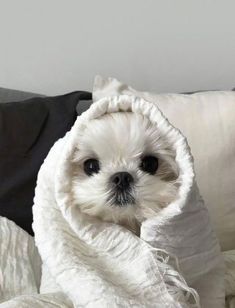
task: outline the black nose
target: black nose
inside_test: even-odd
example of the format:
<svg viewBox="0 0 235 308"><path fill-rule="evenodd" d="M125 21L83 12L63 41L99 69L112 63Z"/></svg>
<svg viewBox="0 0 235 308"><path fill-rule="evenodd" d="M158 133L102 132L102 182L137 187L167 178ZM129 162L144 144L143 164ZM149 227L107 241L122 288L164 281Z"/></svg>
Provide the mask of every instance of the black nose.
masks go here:
<svg viewBox="0 0 235 308"><path fill-rule="evenodd" d="M111 181L116 187L121 189L124 190L129 188L132 182L133 184L134 180L131 174L127 172L118 172L111 176Z"/></svg>

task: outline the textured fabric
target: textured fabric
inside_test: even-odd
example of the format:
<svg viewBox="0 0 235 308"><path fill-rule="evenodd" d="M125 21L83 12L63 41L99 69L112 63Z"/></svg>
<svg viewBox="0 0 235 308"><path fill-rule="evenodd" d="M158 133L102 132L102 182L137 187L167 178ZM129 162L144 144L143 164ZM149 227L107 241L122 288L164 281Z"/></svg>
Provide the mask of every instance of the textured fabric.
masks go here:
<svg viewBox="0 0 235 308"><path fill-rule="evenodd" d="M39 295L39 290L41 278L41 259L34 242L33 238L28 233L24 231L13 222L0 216L0 308L73 308L72 304L63 294L59 292L42 295Z"/></svg>
<svg viewBox="0 0 235 308"><path fill-rule="evenodd" d="M33 209L35 238L43 263L62 291L67 295L76 307L134 307L190 307L188 296L190 293L197 299L195 292L187 286L184 280L170 264L164 256L169 254L177 257L183 274L190 286L198 291L202 308L224 308L224 268L218 243L210 224L208 213L199 194L195 180L191 155L185 139L181 134L168 123L156 106L141 99L127 96L120 96L111 98L105 98L95 103L84 113L77 120L69 133L54 145L39 172ZM140 239L123 227L113 224L104 222L81 213L78 207L74 206L71 197L71 176L70 161L77 143L77 132L84 129L86 122L101 116L107 112L115 112L122 110L127 110L143 114L156 124L160 133L169 141L176 152L176 160L179 167L181 185L179 189L179 197L157 216L144 222L141 228L141 234ZM42 285L46 286L44 281L46 274L42 279ZM187 290L188 294L182 293L182 289ZM167 253L162 253L159 248L163 249Z"/></svg>
<svg viewBox="0 0 235 308"><path fill-rule="evenodd" d="M58 138L63 137L73 124L76 118L76 107L80 99L91 99L91 93L77 91L73 93L55 97L33 98L25 101L19 102L0 104L0 204L0 215L8 218L14 221L25 230L32 234L32 206L37 174L40 167L53 144Z"/></svg>
<svg viewBox="0 0 235 308"><path fill-rule="evenodd" d="M226 295L228 296L235 295L235 250L230 250L232 251L227 251L223 253L224 258L226 265Z"/></svg>
<svg viewBox="0 0 235 308"><path fill-rule="evenodd" d="M13 222L0 216L0 308L74 308L71 302L62 292L51 292L48 288L46 294L39 294L40 283L41 279L41 259L34 242L34 239L26 232L19 227Z"/></svg>
<svg viewBox="0 0 235 308"><path fill-rule="evenodd" d="M47 268L41 268L41 260L34 243L33 238L12 222L4 218L0 217L0 308L53 308L68 308L73 307L72 302L62 293L60 288L56 285ZM226 304L226 308L234 308L235 300L235 251L228 251L223 253L226 265L226 291L227 297ZM39 295L39 289L41 278L41 274L44 270L40 291Z"/></svg>
<svg viewBox="0 0 235 308"><path fill-rule="evenodd" d="M28 294L37 294L40 285L41 271L41 260L36 248L32 237L13 223L5 218L0 217L0 303L21 295Z"/></svg>
<svg viewBox="0 0 235 308"><path fill-rule="evenodd" d="M218 237L223 250L235 249L235 158L235 92L229 91L225 92L221 91L217 91L197 93L191 95L175 94L157 94L146 92L140 92L121 82L112 78L104 79L98 75L94 82L93 97L94 101L98 100L105 96L110 96L123 94L141 97L157 105L173 125L181 130L182 133L186 136L195 160L195 168L198 184L202 195L209 210Z"/></svg>
<svg viewBox="0 0 235 308"><path fill-rule="evenodd" d="M226 273L225 277L226 289L226 297L227 295L226 302L226 307L229 308L235 308L235 250L231 250L233 251L227 251L223 253L224 258L226 266Z"/></svg>

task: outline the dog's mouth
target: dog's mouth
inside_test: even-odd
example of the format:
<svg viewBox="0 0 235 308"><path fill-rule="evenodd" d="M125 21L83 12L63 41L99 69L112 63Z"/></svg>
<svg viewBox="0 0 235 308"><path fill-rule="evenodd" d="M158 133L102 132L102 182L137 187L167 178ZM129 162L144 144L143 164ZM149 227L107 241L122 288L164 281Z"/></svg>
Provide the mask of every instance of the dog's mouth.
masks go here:
<svg viewBox="0 0 235 308"><path fill-rule="evenodd" d="M117 190L111 194L108 199L108 204L110 204L112 206L125 207L129 205L133 205L136 203L135 200L134 196L132 195L130 191L127 191Z"/></svg>

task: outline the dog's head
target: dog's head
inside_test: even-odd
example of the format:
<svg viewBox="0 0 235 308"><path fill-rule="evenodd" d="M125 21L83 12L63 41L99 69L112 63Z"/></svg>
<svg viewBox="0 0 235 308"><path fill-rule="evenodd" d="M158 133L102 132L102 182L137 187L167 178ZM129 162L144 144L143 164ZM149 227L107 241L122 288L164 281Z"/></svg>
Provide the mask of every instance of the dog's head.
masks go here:
<svg viewBox="0 0 235 308"><path fill-rule="evenodd" d="M177 178L178 174L177 165L175 161L175 153L168 143L159 133L157 128L147 118L142 115L129 112L116 112L118 113L107 114L97 119L92 120L87 124L85 129L78 135L78 144L72 161L73 177L73 185L72 189L74 202L79 207L81 211L89 215L96 216L104 220L122 224L134 229L136 224L140 223L145 219L153 216L172 201L176 197L177 189Z"/></svg>

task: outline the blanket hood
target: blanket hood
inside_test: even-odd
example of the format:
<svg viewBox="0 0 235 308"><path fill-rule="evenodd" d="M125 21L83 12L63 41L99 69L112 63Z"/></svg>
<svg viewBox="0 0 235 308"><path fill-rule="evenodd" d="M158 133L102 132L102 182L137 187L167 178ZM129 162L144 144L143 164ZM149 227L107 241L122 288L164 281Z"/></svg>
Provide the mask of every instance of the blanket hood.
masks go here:
<svg viewBox="0 0 235 308"><path fill-rule="evenodd" d="M199 293L201 307L212 308L224 308L223 273L223 264L217 239L210 225L208 212L199 193L194 174L193 161L188 144L184 136L168 122L157 106L137 97L123 95L104 98L92 104L90 108L79 117L70 131L54 145L39 172L33 208L35 240L44 264L61 289L72 301L75 307L143 307L199 307ZM73 206L71 190L71 166L70 162L77 145L77 133L83 131L87 123L106 114L121 111L125 111L144 114L150 120L174 148L179 171L180 184L178 197L157 216L147 220L142 224L140 238L121 226L107 223L81 213L78 207ZM172 256L176 257L183 275L177 272L177 264Z"/></svg>
<svg viewBox="0 0 235 308"><path fill-rule="evenodd" d="M67 135L67 140L62 152L60 161L57 170L57 179L66 179L66 182L60 180L56 181L56 193L59 206L64 214L71 205L70 194L71 183L70 170L70 162L78 142L77 137L78 132L81 132L86 127L86 123L102 116L108 113L121 112L126 111L141 114L148 118L154 124L155 124L161 135L165 137L172 146L176 153L176 159L179 169L179 181L181 184L179 190L179 196L175 201L162 211L161 218L164 216L169 217L172 215L176 215L177 211L181 212L182 207L189 205L188 199L192 198L191 194L195 194L195 190L190 189L195 185L195 176L193 166L193 161L187 141L180 131L172 126L167 120L157 106L140 98L126 95L106 97L91 105L91 107L79 117L77 119L72 129Z"/></svg>

